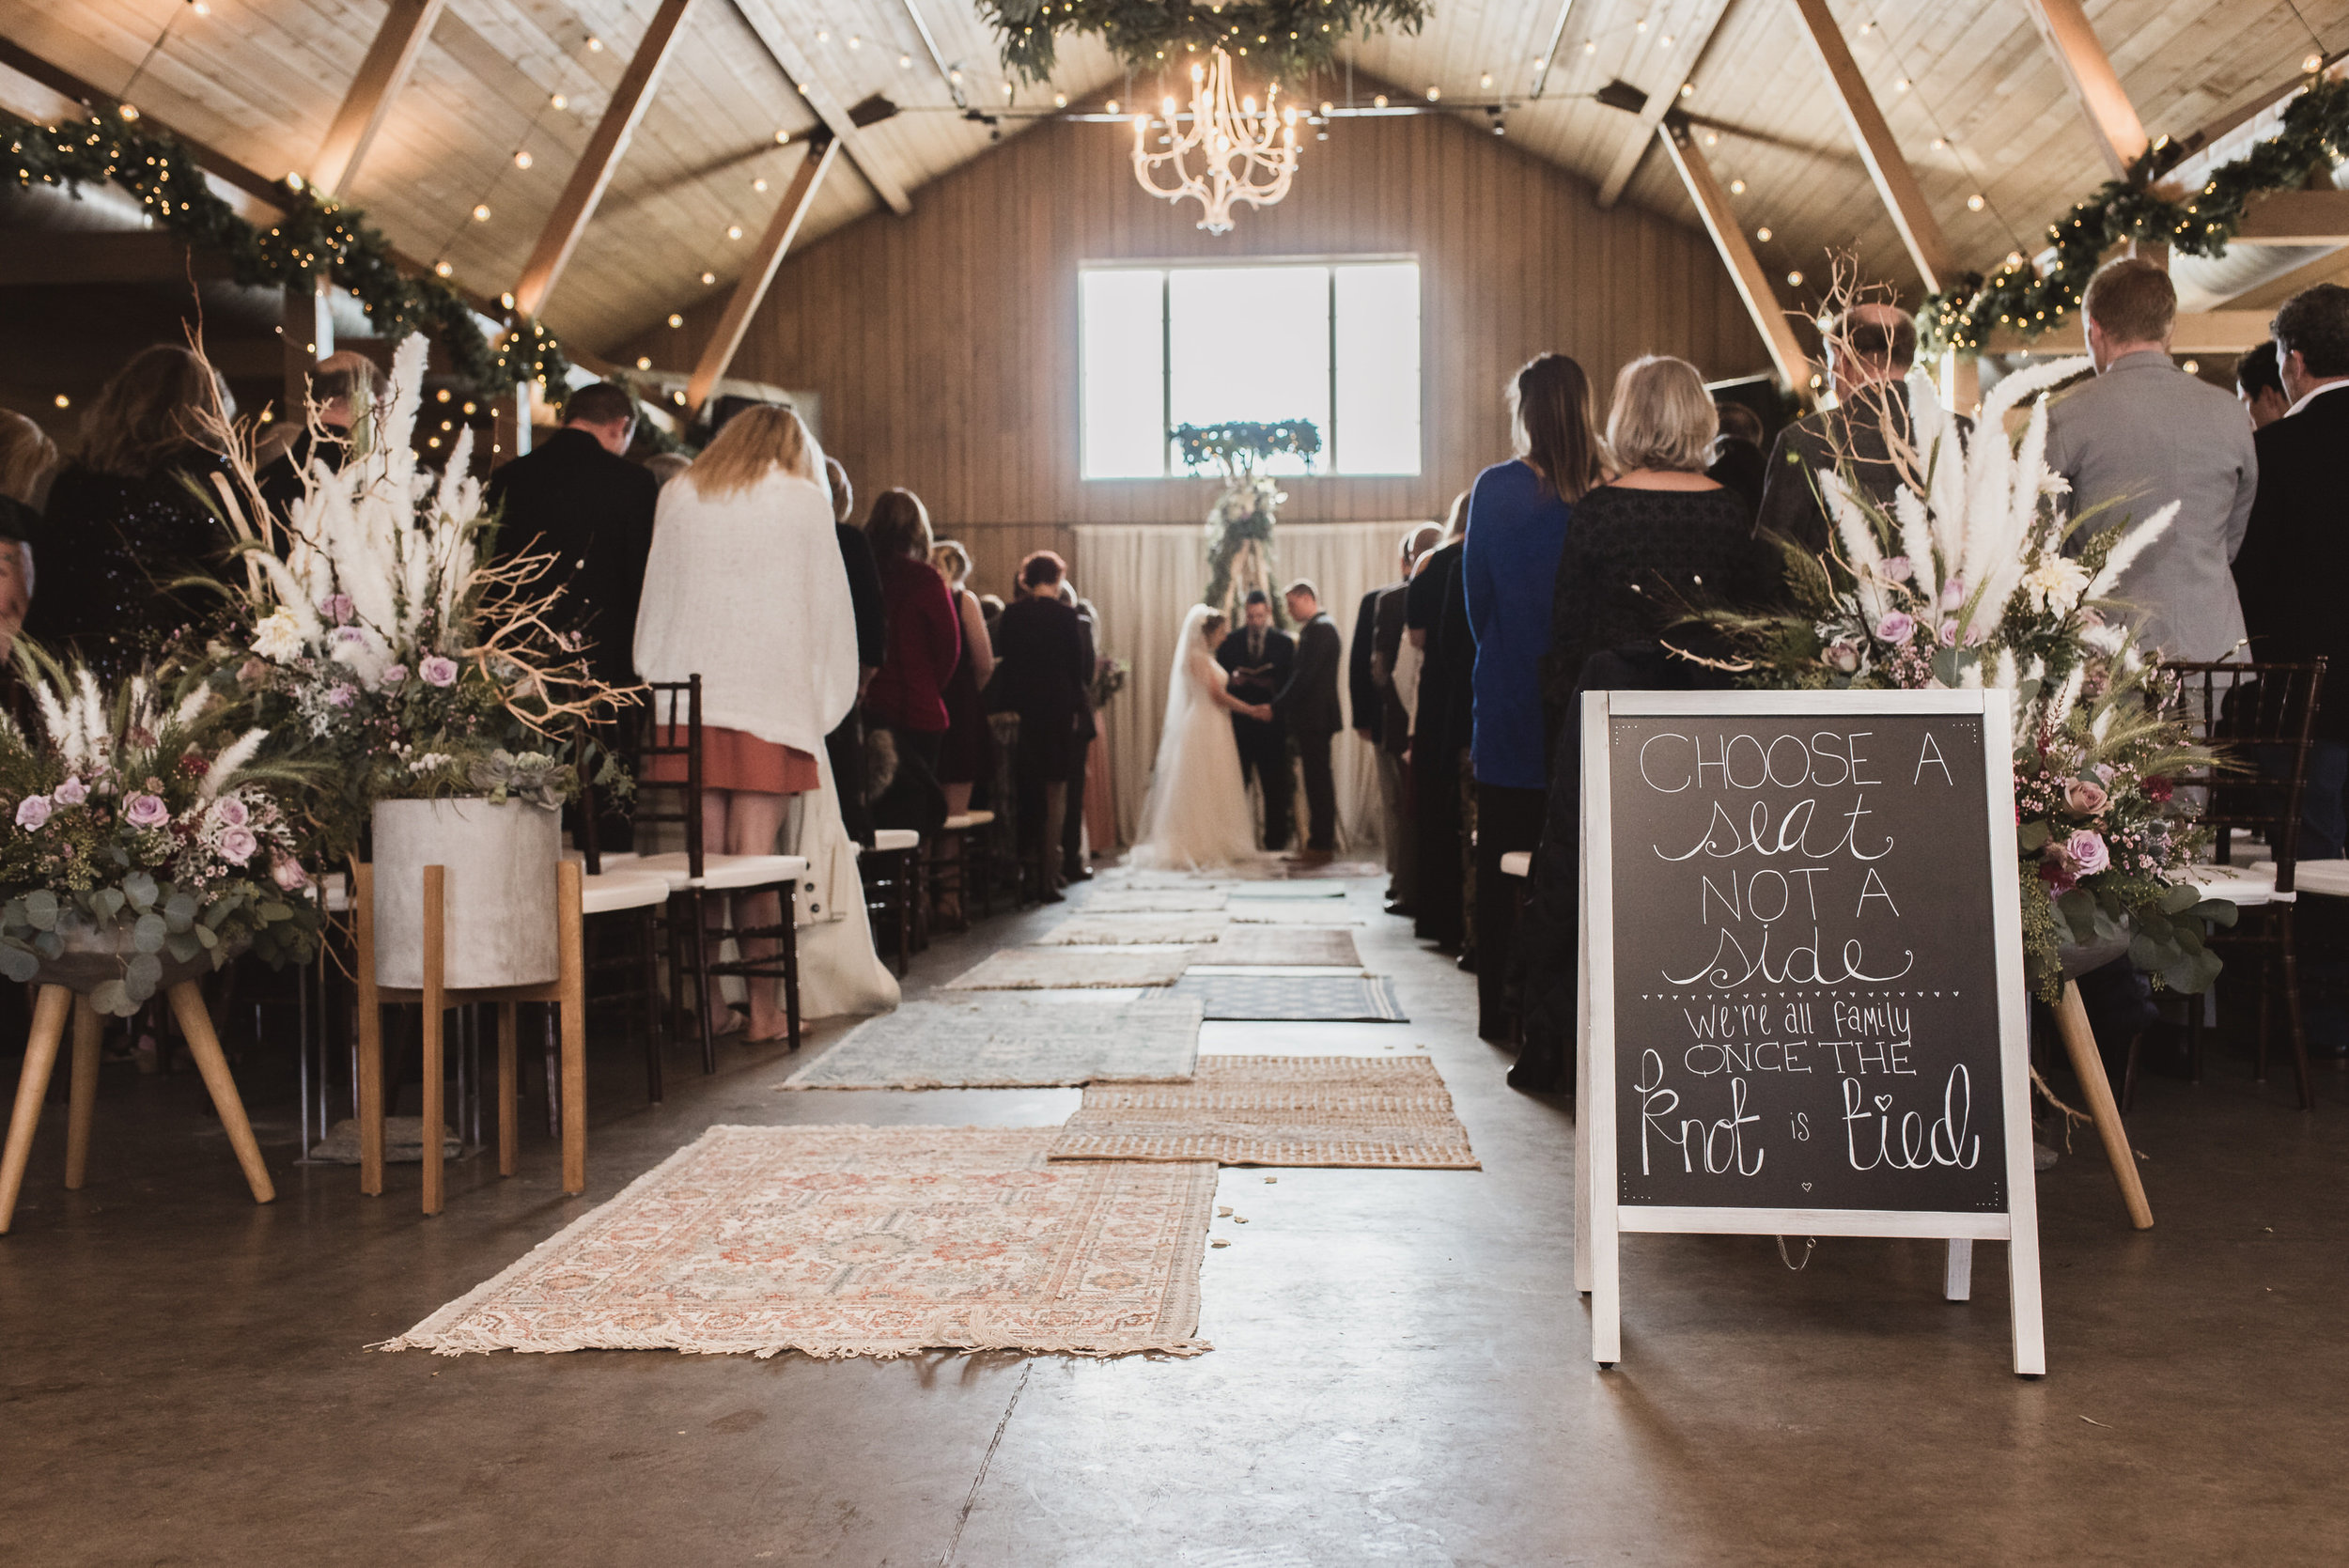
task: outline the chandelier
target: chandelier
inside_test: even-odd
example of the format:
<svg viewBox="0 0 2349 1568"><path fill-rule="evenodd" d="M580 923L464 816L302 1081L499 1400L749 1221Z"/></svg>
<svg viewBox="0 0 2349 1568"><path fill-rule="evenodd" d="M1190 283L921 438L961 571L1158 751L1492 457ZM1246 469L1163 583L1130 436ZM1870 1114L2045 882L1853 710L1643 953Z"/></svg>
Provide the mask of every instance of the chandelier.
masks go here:
<svg viewBox="0 0 2349 1568"><path fill-rule="evenodd" d="M1262 110L1252 96L1235 98L1231 63L1223 49L1215 48L1209 65L1190 67L1193 89L1187 130L1177 124L1176 102L1171 96L1163 100L1164 146L1154 153L1146 144L1151 116L1136 114L1133 164L1138 183L1154 195L1174 202L1196 199L1205 212L1196 226L1217 235L1232 229L1231 208L1236 201L1265 208L1285 196L1297 164L1296 107L1276 112L1277 82L1269 85ZM1163 184L1158 176L1162 168L1173 175L1175 184Z"/></svg>

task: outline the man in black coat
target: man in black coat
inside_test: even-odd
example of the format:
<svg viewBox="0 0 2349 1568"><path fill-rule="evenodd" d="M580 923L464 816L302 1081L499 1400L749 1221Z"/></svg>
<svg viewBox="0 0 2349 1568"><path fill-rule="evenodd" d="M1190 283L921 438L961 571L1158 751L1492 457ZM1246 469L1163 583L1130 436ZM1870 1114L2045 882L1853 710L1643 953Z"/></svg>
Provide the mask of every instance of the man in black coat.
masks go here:
<svg viewBox="0 0 2349 1568"><path fill-rule="evenodd" d="M1320 608L1316 587L1301 579L1285 590L1286 606L1300 629L1296 660L1288 678L1270 702L1275 712L1286 719L1298 746L1307 800L1309 832L1305 847L1295 859L1305 864L1325 864L1334 857L1336 801L1330 750L1333 737L1345 727L1339 691L1339 671L1344 660L1344 642L1332 619Z"/></svg>
<svg viewBox="0 0 2349 1568"><path fill-rule="evenodd" d="M848 581L859 654L859 699L884 660L887 645L885 604L877 560L864 533L848 521L853 510L853 486L838 458L826 455L825 462L835 519L835 532ZM861 844L871 845L875 828L869 800L861 706L853 706L838 726L825 737L846 831Z"/></svg>
<svg viewBox="0 0 2349 1568"><path fill-rule="evenodd" d="M1244 626L1228 633L1217 648L1217 660L1230 676L1229 691L1236 699L1253 705L1269 705L1287 681L1296 655L1296 641L1290 634L1272 628L1269 596L1259 590L1249 593L1244 607ZM1264 801L1263 847L1275 852L1285 847L1289 838L1292 795L1285 719L1277 712L1267 722L1237 714L1232 717L1245 784L1252 775L1259 781Z"/></svg>
<svg viewBox="0 0 2349 1568"><path fill-rule="evenodd" d="M1452 709L1463 701L1463 683L1449 661L1443 634L1446 604L1459 586L1464 540L1455 539L1435 550L1414 576L1406 596L1406 635L1423 651L1410 754L1414 816L1413 920L1415 935L1456 952L1465 930L1464 867L1461 853L1461 748ZM1472 658L1460 659L1472 678Z"/></svg>
<svg viewBox="0 0 2349 1568"><path fill-rule="evenodd" d="M1803 416L1781 430L1771 453L1761 490L1756 534L1789 541L1814 554L1828 551L1833 531L1814 477L1819 470L1836 471L1844 464L1862 491L1888 507L1903 478L1893 449L1912 442L1914 429L1904 380L1914 362L1918 340L1914 318L1889 303L1863 303L1847 310L1828 332L1827 357L1838 400L1837 406Z"/></svg>

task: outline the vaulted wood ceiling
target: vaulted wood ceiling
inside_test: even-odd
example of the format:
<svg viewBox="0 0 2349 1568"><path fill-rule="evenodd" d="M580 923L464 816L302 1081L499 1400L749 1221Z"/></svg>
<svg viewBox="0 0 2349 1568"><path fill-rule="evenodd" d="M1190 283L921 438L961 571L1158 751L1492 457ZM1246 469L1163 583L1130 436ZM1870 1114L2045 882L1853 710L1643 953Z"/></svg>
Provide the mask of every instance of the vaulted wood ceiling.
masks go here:
<svg viewBox="0 0 2349 1568"><path fill-rule="evenodd" d="M880 92L904 112L860 133L861 153L920 201L922 185L1028 123L973 124L955 104L1049 112L1055 90L1081 108L1105 96L1159 95L1090 43L1065 48L1056 81L1006 99L989 32L964 0L697 0L640 129L546 315L556 331L599 351L731 283L802 154L794 144L817 121L769 44L781 37L803 57L817 86L841 106ZM1438 0L1426 29L1361 42L1344 69L1306 86L1311 100L1428 101L1489 124L1486 104L1506 102L1506 135L1602 187L1630 165L1622 199L1694 223L1677 178L1637 119L1593 96L1614 78L1675 101L1693 117L1721 179L1744 182L1735 205L1773 274L1805 273L1789 305L1815 289L1829 251L1857 252L1867 273L1915 288L1915 273L1866 176L1790 0ZM490 294L512 286L658 0L447 0L387 125L347 193L408 254L450 262L459 281ZM2096 146L2021 0L1830 0L1830 8L1963 267L1991 265L2106 177ZM272 173L302 166L320 141L383 16L384 0L208 0L200 16L189 0L0 0L0 34L251 166ZM2089 14L2148 131L2184 134L2293 77L2304 57L2349 45L2349 0L2108 0ZM845 159L810 213L801 244L879 209L874 189ZM1555 61L1538 68L1563 11ZM1311 142L1299 179L1314 178Z"/></svg>

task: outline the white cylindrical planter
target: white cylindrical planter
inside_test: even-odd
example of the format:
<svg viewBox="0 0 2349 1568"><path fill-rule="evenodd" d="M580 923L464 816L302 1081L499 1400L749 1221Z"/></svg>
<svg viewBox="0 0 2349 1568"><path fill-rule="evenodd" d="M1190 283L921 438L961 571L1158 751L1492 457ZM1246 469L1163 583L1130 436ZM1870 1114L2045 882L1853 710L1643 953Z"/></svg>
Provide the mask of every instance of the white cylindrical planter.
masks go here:
<svg viewBox="0 0 2349 1568"><path fill-rule="evenodd" d="M548 984L559 977L555 872L560 854L559 813L516 800L495 805L478 798L380 800L373 808L374 946L378 985L415 990L423 985L423 868L433 863L444 867L444 986L455 989Z"/></svg>

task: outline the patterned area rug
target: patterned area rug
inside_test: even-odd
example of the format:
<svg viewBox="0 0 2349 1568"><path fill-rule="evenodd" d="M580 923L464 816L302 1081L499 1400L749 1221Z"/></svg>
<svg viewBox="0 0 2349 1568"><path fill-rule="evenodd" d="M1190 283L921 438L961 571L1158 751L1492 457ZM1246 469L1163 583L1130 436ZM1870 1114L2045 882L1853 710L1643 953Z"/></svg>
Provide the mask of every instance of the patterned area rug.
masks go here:
<svg viewBox="0 0 2349 1568"><path fill-rule="evenodd" d="M1144 912L1195 912L1223 909L1230 894L1223 889L1195 884L1182 887L1158 888L1107 888L1097 890L1085 899L1081 912L1085 915Z"/></svg>
<svg viewBox="0 0 2349 1568"><path fill-rule="evenodd" d="M1481 1169L1435 1063L1422 1056L1377 1057L1202 1056L1194 1080L1187 1085L1093 1084L1052 1148L1052 1160L1174 1161L1209 1159L1231 1165Z"/></svg>
<svg viewBox="0 0 2349 1568"><path fill-rule="evenodd" d="M1351 930L1252 924L1229 925L1216 942L1192 954L1193 963L1224 966L1342 966L1360 969L1361 960Z"/></svg>
<svg viewBox="0 0 2349 1568"><path fill-rule="evenodd" d="M946 985L949 989L1042 989L1152 986L1171 985L1190 963L1190 949L1141 952L1110 952L1033 947L1000 951Z"/></svg>
<svg viewBox="0 0 2349 1568"><path fill-rule="evenodd" d="M1328 900L1342 899L1346 893L1344 887L1322 881L1267 881L1243 884L1232 890L1231 898L1251 902L1265 900Z"/></svg>
<svg viewBox="0 0 2349 1568"><path fill-rule="evenodd" d="M1387 978L1356 976L1233 975L1186 975L1170 989L1173 997L1197 999L1207 1020L1408 1022ZM1221 964L1224 962L1219 948L1195 951L1194 962Z"/></svg>
<svg viewBox="0 0 2349 1568"><path fill-rule="evenodd" d="M1214 1164L1046 1164L1057 1129L719 1126L475 1290L381 1347L454 1354L497 1350L659 1349L768 1356L792 1348L818 1358L894 1357L929 1349L1005 1349L1104 1356L1147 1351L1198 1354L1199 1275L1216 1188Z"/></svg>
<svg viewBox="0 0 2349 1568"><path fill-rule="evenodd" d="M1360 926L1364 922L1346 913L1346 906L1338 903L1303 900L1236 900L1227 908L1227 916L1237 924L1330 926Z"/></svg>
<svg viewBox="0 0 2349 1568"><path fill-rule="evenodd" d="M1181 1080L1191 1076L1202 1016L1199 1002L1156 993L1127 1002L1080 996L1042 998L1009 992L982 992L961 1000L907 1001L894 1012L868 1020L784 1081L783 1089L1015 1087L1081 1084L1094 1079Z"/></svg>
<svg viewBox="0 0 2349 1568"><path fill-rule="evenodd" d="M1122 913L1096 914L1089 911L1077 915L1037 938L1034 945L1122 945L1214 943L1231 925L1220 910L1190 913Z"/></svg>

